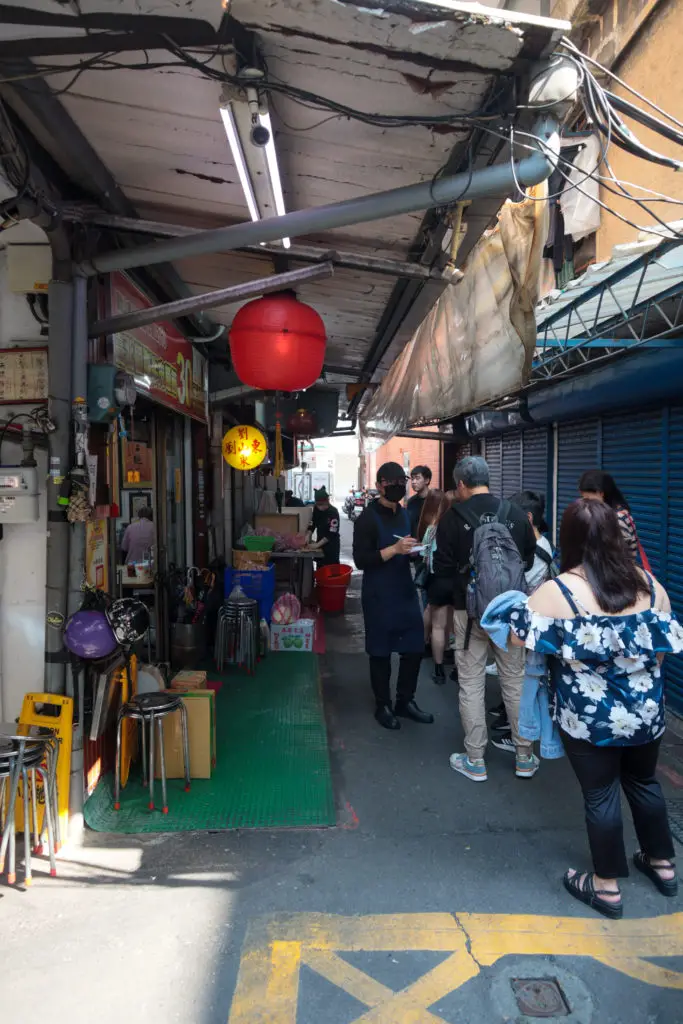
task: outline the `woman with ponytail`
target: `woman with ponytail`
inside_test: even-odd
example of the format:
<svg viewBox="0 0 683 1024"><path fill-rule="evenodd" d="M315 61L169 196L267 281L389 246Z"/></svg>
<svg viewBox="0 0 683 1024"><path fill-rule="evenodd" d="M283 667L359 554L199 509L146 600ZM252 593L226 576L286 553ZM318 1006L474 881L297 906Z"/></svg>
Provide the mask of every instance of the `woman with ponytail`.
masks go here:
<svg viewBox="0 0 683 1024"><path fill-rule="evenodd" d="M565 888L575 898L610 918L621 918L623 910L618 880L629 875L622 831L621 787L628 799L640 847L632 861L665 897L677 893L677 877L672 861L674 852L663 795L655 774L661 739L665 728L663 683L660 666L665 654L683 652L683 629L672 614L669 599L661 584L633 562L615 510L605 502L581 498L566 508L560 529L561 574L543 585L529 598L527 606L511 613L510 624L515 642L548 657L555 716L565 750L583 792L588 836L594 870L585 874L569 869L563 879Z"/></svg>

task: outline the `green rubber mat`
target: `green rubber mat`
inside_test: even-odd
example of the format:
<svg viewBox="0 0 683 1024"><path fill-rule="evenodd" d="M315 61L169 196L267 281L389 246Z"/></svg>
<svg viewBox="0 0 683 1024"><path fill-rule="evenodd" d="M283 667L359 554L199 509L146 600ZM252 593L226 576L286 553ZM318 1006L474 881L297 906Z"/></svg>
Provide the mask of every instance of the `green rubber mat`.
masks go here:
<svg viewBox="0 0 683 1024"><path fill-rule="evenodd" d="M209 672L209 679L220 679L223 684L216 696L217 759L211 780L193 779L190 793L184 793L184 780L168 780L169 815L147 810L148 796L134 767L128 785L122 792L120 812L113 809L113 775L105 776L84 806L85 821L92 830L126 834L224 829L334 826L336 821L327 739L318 674L318 658L311 653L270 654L251 679L242 674ZM160 780L155 784L155 803L161 808Z"/></svg>

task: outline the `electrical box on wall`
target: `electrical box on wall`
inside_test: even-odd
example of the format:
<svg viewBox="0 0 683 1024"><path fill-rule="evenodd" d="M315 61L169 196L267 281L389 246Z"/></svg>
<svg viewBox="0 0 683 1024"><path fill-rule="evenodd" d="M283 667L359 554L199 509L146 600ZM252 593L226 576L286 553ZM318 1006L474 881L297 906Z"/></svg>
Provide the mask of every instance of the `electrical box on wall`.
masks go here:
<svg viewBox="0 0 683 1024"><path fill-rule="evenodd" d="M38 474L37 467L17 467L1 466L0 471L0 523L23 524L36 522L39 518Z"/></svg>
<svg viewBox="0 0 683 1024"><path fill-rule="evenodd" d="M7 246L8 283L11 292L19 294L35 294L48 293L48 284L52 275L52 255L50 245L12 244Z"/></svg>
<svg viewBox="0 0 683 1024"><path fill-rule="evenodd" d="M113 421L118 413L126 406L133 405L136 398L135 384L130 376L113 366L102 364L89 364L88 369L88 417L92 423L104 423Z"/></svg>

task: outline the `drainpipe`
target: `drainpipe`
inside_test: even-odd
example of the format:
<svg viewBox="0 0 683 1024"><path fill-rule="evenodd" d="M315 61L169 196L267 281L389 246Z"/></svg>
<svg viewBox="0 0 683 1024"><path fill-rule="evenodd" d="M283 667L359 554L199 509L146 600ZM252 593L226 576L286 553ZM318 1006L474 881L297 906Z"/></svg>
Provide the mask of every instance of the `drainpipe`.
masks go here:
<svg viewBox="0 0 683 1024"><path fill-rule="evenodd" d="M80 264L78 270L87 276L136 268L208 253L231 251L246 245L273 242L285 237L294 238L306 235L317 235L324 231L370 222L487 196L504 196L517 191L517 186L528 187L546 180L554 168L559 147L556 121L551 117L543 117L536 124L532 132L540 139L541 150L521 160L493 166L470 173L466 172L328 205L297 211L278 217L168 239L133 248L114 250Z"/></svg>
<svg viewBox="0 0 683 1024"><path fill-rule="evenodd" d="M73 284L73 335L70 394L72 423L74 434L74 467L86 473L85 456L87 449L87 383L88 361L87 294L88 281L83 277L75 277ZM78 720L73 729L70 782L69 813L69 842L78 842L83 832L83 777L84 767L83 744L84 735L83 716L84 690L84 672L74 675L69 664L67 671L70 684L68 688L75 700L75 707L78 711ZM72 614L79 609L82 598L81 586L85 575L85 522L70 525L70 550L68 584L68 614Z"/></svg>
<svg viewBox="0 0 683 1024"><path fill-rule="evenodd" d="M67 659L63 646L63 627L68 610L69 558L70 531L65 510L58 502L62 480L69 468L70 444L73 297L70 256L67 242L58 229L51 237L53 256L53 277L48 288L49 310L48 339L49 343L48 386L51 416L57 427L50 437L47 506L45 677L45 689L48 693L61 694L65 693L65 670Z"/></svg>

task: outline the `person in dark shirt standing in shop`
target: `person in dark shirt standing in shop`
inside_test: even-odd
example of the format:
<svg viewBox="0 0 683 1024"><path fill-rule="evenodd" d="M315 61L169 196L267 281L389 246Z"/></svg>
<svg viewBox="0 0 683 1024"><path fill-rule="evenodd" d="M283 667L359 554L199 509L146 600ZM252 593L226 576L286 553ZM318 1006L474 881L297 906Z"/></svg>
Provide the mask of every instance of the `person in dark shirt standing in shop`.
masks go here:
<svg viewBox="0 0 683 1024"><path fill-rule="evenodd" d="M440 593L445 601L450 597L454 608L454 629L456 640L456 659L459 681L459 707L465 738L465 753L451 755L451 767L473 781L486 781L487 775L484 756L488 740L485 700L487 654L492 649L496 661L501 690L511 728L517 758L516 773L520 778L533 775L539 766L530 743L520 738L517 726L524 671L524 650L513 647L505 652L493 646L488 635L477 622L468 621L466 591L470 576L474 529L469 520L480 524L496 522L501 509L505 510L505 524L518 550L527 571L533 567L536 548L536 538L526 514L516 506L491 494L489 488L489 469L485 459L470 455L457 463L453 474L460 500L441 519L438 527L433 564L435 600Z"/></svg>
<svg viewBox="0 0 683 1024"><path fill-rule="evenodd" d="M416 537L423 507L430 490L432 478L432 471L427 465L421 465L414 468L410 473L411 484L414 494L408 501L406 505L410 522L410 531L412 536Z"/></svg>
<svg viewBox="0 0 683 1024"><path fill-rule="evenodd" d="M377 475L377 486L380 497L369 504L354 524L353 557L357 568L363 572L362 595L366 651L369 657L371 684L376 703L375 718L383 728L395 730L400 728L399 717L407 718L422 724L432 724L433 716L421 710L415 702L415 697L424 643L423 619L411 570L410 555L417 542L411 534L408 511L400 505L405 496L406 478L404 471L397 463L389 462L381 466ZM395 706L391 697L391 653L400 654Z"/></svg>
<svg viewBox="0 0 683 1024"><path fill-rule="evenodd" d="M316 542L321 552L320 557L315 559L319 565L325 565L338 564L340 555L340 516L338 511L330 502L328 492L324 486L314 491L315 506L308 532L309 543L314 532L316 536Z"/></svg>
<svg viewBox="0 0 683 1024"><path fill-rule="evenodd" d="M285 490L285 507L305 507L305 504L299 497L295 496L292 490Z"/></svg>

